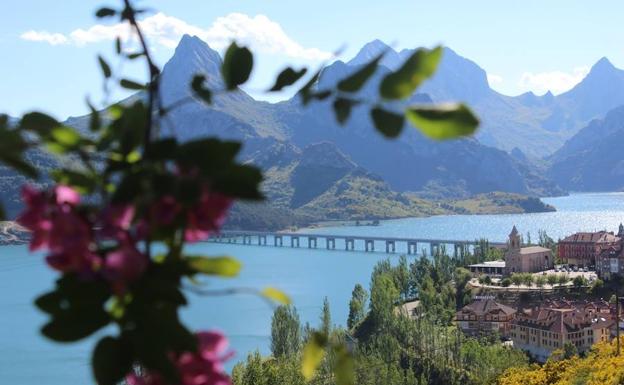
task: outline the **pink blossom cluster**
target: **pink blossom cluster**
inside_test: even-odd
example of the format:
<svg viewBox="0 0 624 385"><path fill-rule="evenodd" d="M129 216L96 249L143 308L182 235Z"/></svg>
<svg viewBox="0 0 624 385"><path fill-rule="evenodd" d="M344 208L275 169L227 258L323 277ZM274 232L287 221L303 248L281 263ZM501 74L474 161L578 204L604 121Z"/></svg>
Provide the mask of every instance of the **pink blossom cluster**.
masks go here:
<svg viewBox="0 0 624 385"><path fill-rule="evenodd" d="M157 226L166 226L172 224L182 213L185 220L185 241L190 242L197 242L206 239L213 234L218 232L226 218L227 213L233 202L232 199L217 192L212 191L204 185L199 200L194 207L184 210L182 205L176 201L173 196L167 195L163 197L150 208L151 222Z"/></svg>
<svg viewBox="0 0 624 385"><path fill-rule="evenodd" d="M74 189L60 184L51 191L39 191L29 186L23 187L22 196L26 208L17 221L32 232L30 251L45 249L51 253L45 259L51 267L62 272L72 272L87 273L98 269L101 261L91 248L93 237L92 227L87 219L77 211L77 207L80 202L80 196Z"/></svg>
<svg viewBox="0 0 624 385"><path fill-rule="evenodd" d="M180 383L175 385L231 385L231 380L224 372L223 363L233 356L231 352L226 352L228 345L228 341L224 335L215 331L207 331L197 333L198 347L198 352L184 352L171 358L178 370L180 378ZM139 375L134 373L130 374L126 377L126 382L130 385L168 385L160 375L150 372Z"/></svg>
<svg viewBox="0 0 624 385"><path fill-rule="evenodd" d="M111 205L104 209L102 213L94 218L80 211L80 194L69 186L58 185L49 191L40 191L28 186L24 187L22 195L26 208L17 221L32 232L31 251L44 249L49 251L46 261L53 268L64 273L76 273L86 276L100 275L111 282L115 292L123 292L128 284L140 278L150 263L147 257L136 245L157 227L173 225L178 218L184 219L185 241L192 242L204 240L219 230L232 203L232 199L204 187L198 201L193 207L186 209L172 196L168 195L161 198L151 206L145 218L135 220L135 208L131 205ZM102 241L112 241L115 247L104 255L98 252L98 243ZM138 224L134 229L133 222Z"/></svg>
<svg viewBox="0 0 624 385"><path fill-rule="evenodd" d="M129 230L134 216L133 206L111 206L105 210L100 218L91 221L87 214L80 211L80 194L69 186L58 185L49 191L40 191L28 186L24 187L22 195L26 208L17 221L32 232L30 251L43 250L50 251L45 260L54 269L64 273L77 273L83 276L92 277L100 274L112 282L114 286L120 287L139 278L148 266L147 257L136 248L136 242L132 237ZM107 253L104 258L97 252L96 239L112 239L118 246Z"/></svg>

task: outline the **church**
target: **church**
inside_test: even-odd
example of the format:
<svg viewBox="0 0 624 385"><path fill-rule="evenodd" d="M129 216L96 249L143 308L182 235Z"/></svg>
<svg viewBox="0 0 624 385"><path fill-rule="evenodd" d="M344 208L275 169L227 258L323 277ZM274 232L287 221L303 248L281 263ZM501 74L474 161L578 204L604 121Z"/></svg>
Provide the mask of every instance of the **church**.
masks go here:
<svg viewBox="0 0 624 385"><path fill-rule="evenodd" d="M517 230L515 224L509 236L505 258L505 274L510 275L513 273L523 273L528 272L532 273L547 270L553 268L554 264L554 259L551 249L540 246L532 246L522 247L522 242L521 237Z"/></svg>

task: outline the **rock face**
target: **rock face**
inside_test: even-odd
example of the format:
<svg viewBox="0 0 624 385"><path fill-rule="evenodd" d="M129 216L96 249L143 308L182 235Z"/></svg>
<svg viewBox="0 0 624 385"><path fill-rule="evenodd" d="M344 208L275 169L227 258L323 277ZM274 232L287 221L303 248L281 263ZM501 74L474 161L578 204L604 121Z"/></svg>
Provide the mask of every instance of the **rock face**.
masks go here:
<svg viewBox="0 0 624 385"><path fill-rule="evenodd" d="M273 104L257 101L242 91L215 96L213 106L207 106L199 101L186 104L172 113L169 120L174 125L171 129L181 141L204 135L244 141L243 159L277 141L300 149L321 142L329 142L359 166L379 176L397 191L419 191L432 183L442 187L440 191L453 191L454 196L467 196L471 194L498 190L519 193L558 193L547 186L535 186L525 180L524 172L508 154L503 151L488 147L473 139L435 143L423 137L417 130L408 127L398 141L388 141L375 132L366 111L356 107L346 127L338 126L329 106L320 102L304 109L296 97L289 101ZM189 82L196 73L204 74L210 85L219 87L221 57L197 37L184 36L170 61L165 65L162 75L162 95L166 105L191 95ZM479 101L489 95L485 71L447 48L440 72L424 88L440 99L462 97ZM388 50L383 63L388 67L382 68L362 93L372 95L383 74L400 65L411 52L407 50L399 52L392 51L379 40L366 45L357 56L348 63L336 62L325 69L319 82L319 88L328 82L335 82L383 50ZM410 103L432 103L432 95L420 93L412 96ZM85 118L77 118L69 122L76 126L86 126Z"/></svg>
<svg viewBox="0 0 624 385"><path fill-rule="evenodd" d="M624 142L624 107L618 107L608 113L604 119L598 119L593 121L572 138L558 151L551 158L552 164L547 174L563 187L575 191L619 191L624 189L624 154L621 149Z"/></svg>

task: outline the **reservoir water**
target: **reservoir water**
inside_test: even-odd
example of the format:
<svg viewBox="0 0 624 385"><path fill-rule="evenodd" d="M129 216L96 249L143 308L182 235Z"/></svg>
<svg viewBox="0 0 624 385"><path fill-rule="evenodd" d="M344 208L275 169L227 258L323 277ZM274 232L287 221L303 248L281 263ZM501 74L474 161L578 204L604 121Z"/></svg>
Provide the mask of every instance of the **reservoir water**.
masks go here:
<svg viewBox="0 0 624 385"><path fill-rule="evenodd" d="M40 255L30 255L25 246L6 246L0 248L0 384L23 385L67 385L92 383L88 358L96 338L92 338L82 343L69 345L52 343L42 338L37 331L46 318L32 306L32 299L51 288L55 274L45 266ZM388 255L378 253L314 250L303 247L298 249L204 243L189 247L190 252L211 255L229 254L238 257L245 265L240 277L229 280L210 280L209 288L243 287L248 288L279 287L291 296L303 321L317 325L324 296L329 298L334 324L345 324L352 287L358 282L367 286L373 265ZM616 231L619 223L624 221L624 193L596 193L592 194L575 194L565 197L542 199L557 208L557 212L536 214L443 216L385 221L379 226L350 226L305 230L320 233L470 240L484 237L494 241L504 241L514 223L522 234L529 232L535 237L541 228L555 239L580 230L589 231L606 229ZM268 352L272 309L261 299L247 295L219 297L199 297L189 294L192 306L183 312L183 318L195 329L218 328L228 335L236 355L229 367L237 360L244 359L247 353L257 349L264 353Z"/></svg>

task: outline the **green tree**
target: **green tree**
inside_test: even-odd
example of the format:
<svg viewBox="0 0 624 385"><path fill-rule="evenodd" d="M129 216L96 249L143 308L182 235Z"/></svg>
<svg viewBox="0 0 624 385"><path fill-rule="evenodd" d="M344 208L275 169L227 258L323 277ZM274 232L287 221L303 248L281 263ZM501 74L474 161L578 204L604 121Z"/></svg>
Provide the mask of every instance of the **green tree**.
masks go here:
<svg viewBox="0 0 624 385"><path fill-rule="evenodd" d="M374 278L371 289L370 306L370 316L375 328L379 329L388 328L395 316L394 311L399 296L399 292L395 286L391 277L387 274L381 274Z"/></svg>
<svg viewBox="0 0 624 385"><path fill-rule="evenodd" d="M467 286L472 277L471 272L464 268L457 268L454 274L454 278L456 294L456 308L459 309L471 301L471 293Z"/></svg>
<svg viewBox="0 0 624 385"><path fill-rule="evenodd" d="M330 309L330 305L327 297L324 297L323 305L321 315L321 332L328 337L332 329L331 314Z"/></svg>
<svg viewBox="0 0 624 385"><path fill-rule="evenodd" d="M405 299L409 298L410 292L410 284L409 280L410 276L409 266L405 255L401 255L399 259L399 264L394 270L394 274L395 286L399 289L402 299L406 300Z"/></svg>
<svg viewBox="0 0 624 385"><path fill-rule="evenodd" d="M577 275L573 280L573 284L574 288L579 289L585 286L587 286L588 282L587 279L583 276L581 275Z"/></svg>
<svg viewBox="0 0 624 385"><path fill-rule="evenodd" d="M352 292L352 297L349 303L349 313L347 321L347 327L351 329L363 320L366 315L366 308L367 306L368 294L361 284L356 284Z"/></svg>
<svg viewBox="0 0 624 385"><path fill-rule="evenodd" d="M522 284L523 284L528 287L531 287L533 284L535 280L533 274L529 273L521 273L522 280Z"/></svg>
<svg viewBox="0 0 624 385"><path fill-rule="evenodd" d="M568 359L578 355L578 351L576 346L571 342L566 342L563 347L564 359Z"/></svg>
<svg viewBox="0 0 624 385"><path fill-rule="evenodd" d="M558 279L557 275L553 274L548 274L546 278L547 279L547 283L552 287L558 283Z"/></svg>
<svg viewBox="0 0 624 385"><path fill-rule="evenodd" d="M519 287L523 282L523 278L521 274L519 273L513 273L510 277L510 279L513 284L514 285L519 288Z"/></svg>
<svg viewBox="0 0 624 385"><path fill-rule="evenodd" d="M301 342L301 328L299 316L294 306L288 305L283 305L276 308L272 317L271 332L271 351L274 357L279 358L296 354L300 348Z"/></svg>

